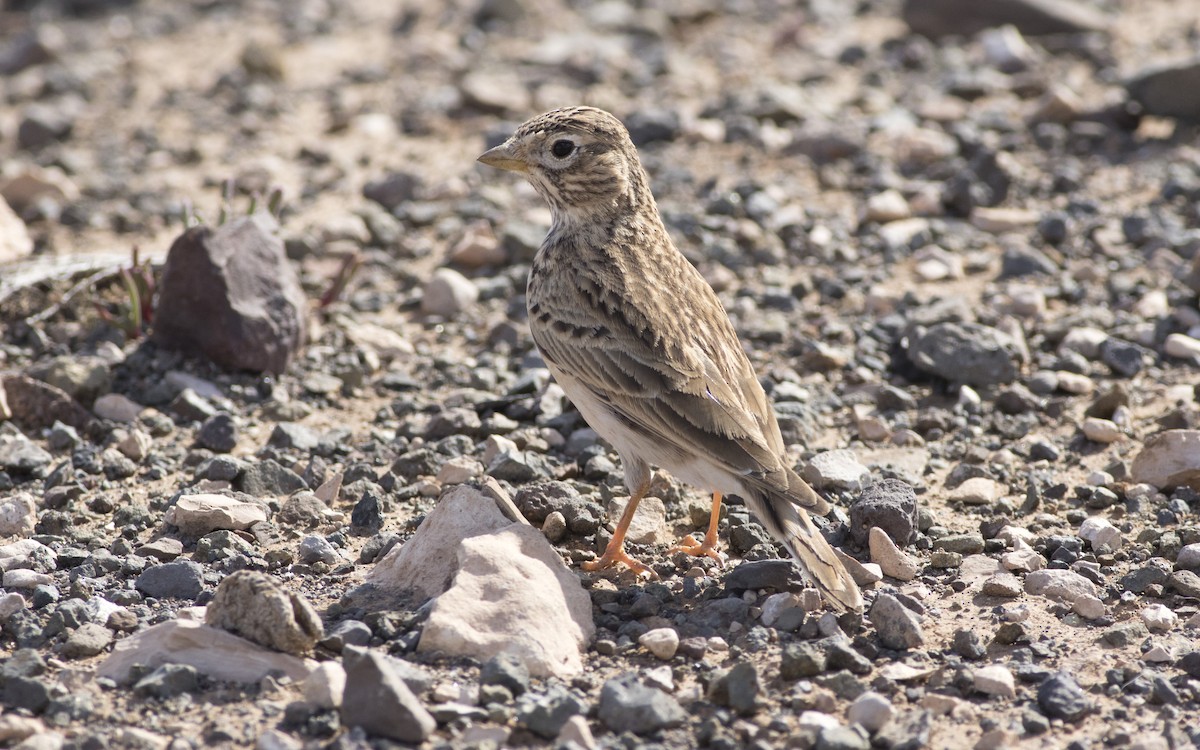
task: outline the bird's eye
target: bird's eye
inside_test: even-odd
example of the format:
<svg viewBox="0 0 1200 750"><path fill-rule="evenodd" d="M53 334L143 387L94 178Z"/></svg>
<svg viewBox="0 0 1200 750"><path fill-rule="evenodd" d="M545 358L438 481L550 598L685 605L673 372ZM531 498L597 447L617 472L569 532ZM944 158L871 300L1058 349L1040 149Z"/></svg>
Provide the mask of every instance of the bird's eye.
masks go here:
<svg viewBox="0 0 1200 750"><path fill-rule="evenodd" d="M560 159L567 157L575 150L575 144L571 141L564 138L553 143L551 151L554 156Z"/></svg>

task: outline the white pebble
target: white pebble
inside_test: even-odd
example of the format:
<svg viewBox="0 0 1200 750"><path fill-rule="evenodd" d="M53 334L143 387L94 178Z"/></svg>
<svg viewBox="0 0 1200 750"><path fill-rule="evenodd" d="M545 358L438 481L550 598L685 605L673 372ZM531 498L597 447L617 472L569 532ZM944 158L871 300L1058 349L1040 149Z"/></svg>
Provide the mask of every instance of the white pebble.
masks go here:
<svg viewBox="0 0 1200 750"><path fill-rule="evenodd" d="M40 585L53 585L53 579L50 575L36 572L28 569L14 569L3 572L2 584L5 588L16 589L32 589Z"/></svg>
<svg viewBox="0 0 1200 750"><path fill-rule="evenodd" d="M1057 371L1055 374L1057 378L1057 385L1058 389L1064 392L1077 395L1086 395L1092 393L1095 387L1094 381L1088 376L1067 371Z"/></svg>
<svg viewBox="0 0 1200 750"><path fill-rule="evenodd" d="M648 631L640 636L638 640L639 644L661 660L670 660L675 654L678 648L680 640L678 633L672 628L657 628Z"/></svg>
<svg viewBox="0 0 1200 750"><path fill-rule="evenodd" d="M1095 487L1108 487L1112 485L1115 480L1111 473L1103 471L1097 470L1090 473L1087 479L1088 485Z"/></svg>
<svg viewBox="0 0 1200 750"><path fill-rule="evenodd" d="M1176 564L1180 569L1191 570L1200 569L1200 543L1192 543L1181 548L1176 559Z"/></svg>
<svg viewBox="0 0 1200 750"><path fill-rule="evenodd" d="M1014 677L1006 667L999 665L992 665L975 670L974 675L974 688L983 693L1012 699L1016 694Z"/></svg>
<svg viewBox="0 0 1200 750"><path fill-rule="evenodd" d="M1088 542L1095 551L1099 552L1103 551L1112 552L1119 548L1121 544L1121 533L1107 520L1098 516L1092 516L1083 521L1078 532L1078 536Z"/></svg>
<svg viewBox="0 0 1200 750"><path fill-rule="evenodd" d="M1183 359L1196 358L1200 358L1200 340L1180 333L1173 333L1168 335L1164 343L1164 351L1169 356Z"/></svg>
<svg viewBox="0 0 1200 750"><path fill-rule="evenodd" d="M889 577L902 581L911 581L918 575L921 566L918 562L898 548L888 534L878 527L872 527L869 532L868 544L870 551L872 562L878 564L883 574Z"/></svg>
<svg viewBox="0 0 1200 750"><path fill-rule="evenodd" d="M1114 421L1089 416L1082 424L1082 431L1089 440L1100 443L1111 443L1121 439L1124 434Z"/></svg>
<svg viewBox="0 0 1200 750"><path fill-rule="evenodd" d="M1148 629L1156 631L1164 631L1169 630L1175 625L1178 620L1178 616L1171 610L1164 605L1160 604L1153 604L1148 606L1141 611L1141 618Z"/></svg>
<svg viewBox="0 0 1200 750"><path fill-rule="evenodd" d="M421 303L422 311L426 314L452 318L460 314L475 304L479 296L479 289L472 281L456 271L444 267L436 270L425 286Z"/></svg>
<svg viewBox="0 0 1200 750"><path fill-rule="evenodd" d="M872 691L868 691L861 694L850 706L847 711L847 717L850 722L859 724L870 733L874 734L892 719L896 712L890 700L879 693Z"/></svg>

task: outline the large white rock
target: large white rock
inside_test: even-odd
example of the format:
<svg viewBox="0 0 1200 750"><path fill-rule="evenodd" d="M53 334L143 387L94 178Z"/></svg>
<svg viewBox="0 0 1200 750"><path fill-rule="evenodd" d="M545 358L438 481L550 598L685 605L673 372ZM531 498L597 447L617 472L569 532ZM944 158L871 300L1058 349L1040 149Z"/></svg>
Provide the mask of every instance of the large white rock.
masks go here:
<svg viewBox="0 0 1200 750"><path fill-rule="evenodd" d="M427 598L438 596L449 588L458 569L458 560L453 552L465 539L498 531L514 523L503 515L494 501L471 486L456 487L444 495L420 525L411 539L391 550L375 567L368 576L367 581L387 591L417 591Z"/></svg>
<svg viewBox="0 0 1200 750"><path fill-rule="evenodd" d="M174 506L165 513L164 520L168 523L176 526L184 533L193 536L200 536L216 530L244 530L257 523L267 520L266 512L261 505L214 494L197 494L179 497Z"/></svg>
<svg viewBox="0 0 1200 750"><path fill-rule="evenodd" d="M578 578L565 564L539 530L524 524L514 523L499 532L472 537L461 542L457 553L459 568L451 588L436 599L418 645L418 651L473 657L481 660L509 651L522 660L532 675L565 677L582 671L581 651L594 635L590 596L584 591Z"/></svg>
<svg viewBox="0 0 1200 750"><path fill-rule="evenodd" d="M387 592L413 591L428 597L436 597L417 650L469 656L484 660L504 651L517 655L534 676L573 675L582 669L580 651L594 634L590 598L539 529L505 516L498 504L507 498L487 494L468 485L459 485L443 495L410 540L390 552L368 576L368 582Z"/></svg>
<svg viewBox="0 0 1200 750"><path fill-rule="evenodd" d="M99 666L98 675L123 683L130 681L134 665L144 665L152 669L167 663L190 665L215 680L244 683L256 683L269 674L276 672L283 674L298 682L304 681L316 666L316 662L271 650L221 629L211 627L192 620L172 620L153 626L117 642L108 658Z"/></svg>

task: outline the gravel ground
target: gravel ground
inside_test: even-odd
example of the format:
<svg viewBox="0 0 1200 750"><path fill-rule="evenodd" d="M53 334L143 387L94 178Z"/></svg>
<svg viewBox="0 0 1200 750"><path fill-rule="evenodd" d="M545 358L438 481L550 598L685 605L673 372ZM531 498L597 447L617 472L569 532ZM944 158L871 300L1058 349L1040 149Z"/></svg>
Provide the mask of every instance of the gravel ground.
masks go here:
<svg viewBox="0 0 1200 750"><path fill-rule="evenodd" d="M0 11L0 205L0 745L33 748L202 747L488 747L1181 748L1200 745L1192 720L1200 702L1200 116L1200 6L1166 0L1068 4L1051 23L1022 3L867 0L863 2L486 0L459 3L8 0ZM581 571L612 533L610 501L624 494L620 465L549 381L524 324L524 280L550 217L530 188L473 161L533 113L580 102L612 110L630 126L675 241L719 292L775 404L796 464L837 506L824 531L865 567L867 611L862 619L822 617L775 560L781 553L734 499L721 526L726 565L668 554L669 540L707 523L707 497L662 476L653 493L667 502L635 554L659 571L659 582ZM591 596L594 634L576 676L535 678L502 659L441 657L416 650L430 608L404 598L364 604L361 587L385 549L406 542L446 488L490 475L561 554ZM115 325L127 300L119 273L133 249L158 263L191 215L216 224L224 199L238 212L276 187L284 195L278 231L309 300L308 343L280 376L228 373ZM263 571L311 604L325 631L311 656L350 675L343 710L321 705L302 681L274 675L247 685L175 667L116 681L96 672L120 642L214 601L218 583L237 570ZM177 524L197 491L245 499L246 522L212 529ZM437 721L411 739L375 730L363 706ZM344 291L318 306L347 262L359 264ZM1016 25L971 26L982 4Z"/></svg>

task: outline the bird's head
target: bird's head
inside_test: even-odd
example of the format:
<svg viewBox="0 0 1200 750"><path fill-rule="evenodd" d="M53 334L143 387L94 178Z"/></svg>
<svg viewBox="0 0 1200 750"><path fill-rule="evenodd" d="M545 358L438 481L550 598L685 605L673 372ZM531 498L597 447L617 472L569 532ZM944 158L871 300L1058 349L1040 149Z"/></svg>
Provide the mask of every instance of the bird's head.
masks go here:
<svg viewBox="0 0 1200 750"><path fill-rule="evenodd" d="M627 130L617 118L605 111L589 107L572 107L553 110L526 121L503 143L478 157L479 162L495 167L524 174L538 192L548 203L557 221L566 221L626 210L645 200L650 200L645 176Z"/></svg>

